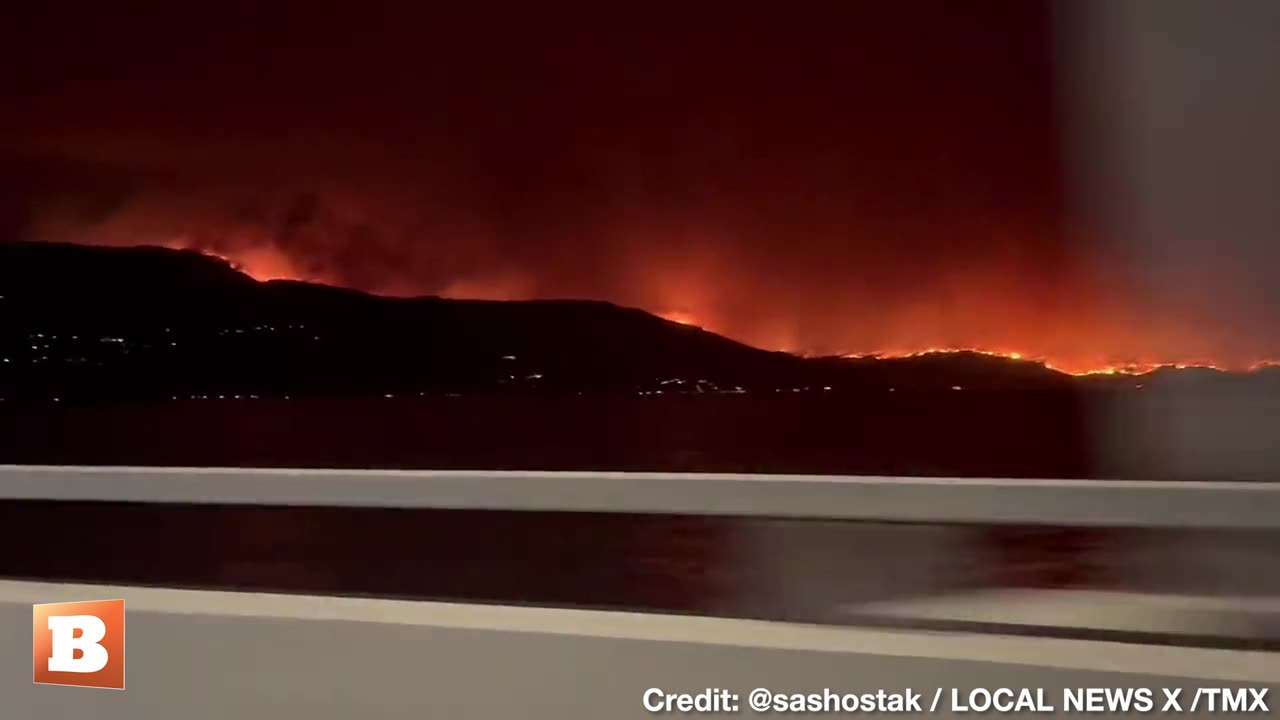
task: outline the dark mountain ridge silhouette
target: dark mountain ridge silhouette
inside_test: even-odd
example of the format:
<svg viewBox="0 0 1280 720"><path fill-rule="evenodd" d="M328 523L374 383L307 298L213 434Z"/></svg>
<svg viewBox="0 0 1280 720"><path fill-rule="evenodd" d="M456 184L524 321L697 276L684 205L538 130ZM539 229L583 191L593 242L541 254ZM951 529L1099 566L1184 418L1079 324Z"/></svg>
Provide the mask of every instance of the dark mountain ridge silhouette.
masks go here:
<svg viewBox="0 0 1280 720"><path fill-rule="evenodd" d="M49 243L0 243L0 398L41 400L184 398L205 394L288 395L519 393L623 391L641 393L855 392L985 390L1076 390L1101 387L1135 387L1133 376L1075 378L1037 363L963 352L888 359L806 358L754 348L716 334L606 302L574 300L492 301L383 297L346 289L293 281L257 282L220 259L194 252L151 247L111 248ZM1139 383L1211 388L1223 384L1274 385L1279 372L1235 373L1162 370Z"/></svg>

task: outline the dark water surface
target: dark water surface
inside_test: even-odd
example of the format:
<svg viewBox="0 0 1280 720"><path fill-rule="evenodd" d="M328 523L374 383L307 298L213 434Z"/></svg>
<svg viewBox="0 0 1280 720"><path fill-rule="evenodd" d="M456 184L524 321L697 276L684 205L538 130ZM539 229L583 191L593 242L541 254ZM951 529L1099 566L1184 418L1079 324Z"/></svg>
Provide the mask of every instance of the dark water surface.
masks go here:
<svg viewBox="0 0 1280 720"><path fill-rule="evenodd" d="M1086 477L1109 471L1098 464L1090 419L1071 396L988 394L970 397L958 392L858 398L718 396L651 397L603 396L492 397L325 400L219 400L76 408L50 404L0 409L0 463L107 464L198 466L273 466L371 468L730 471L800 473Z"/></svg>
<svg viewBox="0 0 1280 720"><path fill-rule="evenodd" d="M708 613L819 621L837 604L982 587L1068 587L1149 589L1179 593L1271 593L1280 589L1259 584L1280 553L1277 539L1105 529L885 525L748 518L576 513L34 502L0 501L0 576L113 583ZM175 401L148 405L76 407L55 404L0 407L0 463L175 466L702 471L1010 477L1276 479L1276 403L1204 398L1097 398L1039 393L955 393L866 396L587 396Z"/></svg>
<svg viewBox="0 0 1280 720"><path fill-rule="evenodd" d="M1144 396L1139 393L954 392L847 395L781 394L643 397L624 395L266 400L234 399L109 406L0 405L0 463L365 468L617 470L855 474L927 476L1273 480L1280 477L1280 398Z"/></svg>

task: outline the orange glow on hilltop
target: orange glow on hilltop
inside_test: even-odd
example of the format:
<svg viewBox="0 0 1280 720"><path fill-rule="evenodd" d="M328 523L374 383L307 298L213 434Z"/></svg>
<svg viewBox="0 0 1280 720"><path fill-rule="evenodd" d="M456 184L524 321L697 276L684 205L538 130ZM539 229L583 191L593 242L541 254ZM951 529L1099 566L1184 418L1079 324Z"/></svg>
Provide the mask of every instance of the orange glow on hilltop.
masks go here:
<svg viewBox="0 0 1280 720"><path fill-rule="evenodd" d="M306 278L287 257L281 253L265 249L256 249L238 252L232 257L206 249L190 247L179 242L166 245L172 249L187 249L194 250L206 256L218 259L226 263L236 270L260 282L275 280L317 280L314 278Z"/></svg>
<svg viewBox="0 0 1280 720"><path fill-rule="evenodd" d="M1165 360L1161 359L1119 360L1098 352L1051 356L1026 349L929 346L914 348L908 346L870 351L842 353L841 357L894 359L942 355L974 354L1038 364L1052 370L1079 377L1103 375L1137 376L1168 368L1183 369L1199 368L1222 371L1253 371L1280 366L1280 359L1261 359L1231 364L1203 359ZM198 247L179 239L166 244L169 248L195 250L205 255L217 258L258 281L281 280L300 280L336 284L325 278L307 276L283 253L268 247L258 246L237 250L233 256ZM511 272L455 280L437 292L442 298L515 301L534 299L540 296L529 277ZM766 333L774 342L758 335L753 340L725 330L688 309L657 311L646 308L663 319L686 326L703 328L765 349L803 355L790 340L784 341L785 332ZM409 296L420 294L411 285L361 289L372 290L384 295Z"/></svg>
<svg viewBox="0 0 1280 720"><path fill-rule="evenodd" d="M699 327L699 323L695 316L689 313L681 311L672 311L668 312L656 313L663 319L683 325Z"/></svg>
<svg viewBox="0 0 1280 720"><path fill-rule="evenodd" d="M1041 357L1034 357L1018 351L1001 351L978 348L927 348L920 350L903 350L843 355L851 359L869 358L886 359L910 358L943 355L973 354L1040 364L1051 370L1078 377L1105 375L1145 375L1161 369L1203 369L1221 371L1243 370L1252 371L1273 367L1280 367L1280 360L1259 360L1242 367L1228 367L1204 361L1190 362L1141 362L1094 365L1057 361Z"/></svg>

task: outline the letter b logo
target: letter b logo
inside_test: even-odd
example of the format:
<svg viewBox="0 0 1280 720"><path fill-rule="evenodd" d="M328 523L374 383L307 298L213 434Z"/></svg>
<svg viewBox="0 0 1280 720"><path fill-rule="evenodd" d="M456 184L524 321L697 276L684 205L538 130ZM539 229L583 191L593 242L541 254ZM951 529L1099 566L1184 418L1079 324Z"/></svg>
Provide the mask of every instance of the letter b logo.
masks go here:
<svg viewBox="0 0 1280 720"><path fill-rule="evenodd" d="M35 683L124 689L125 643L124 600L101 601L33 605L33 678Z"/></svg>

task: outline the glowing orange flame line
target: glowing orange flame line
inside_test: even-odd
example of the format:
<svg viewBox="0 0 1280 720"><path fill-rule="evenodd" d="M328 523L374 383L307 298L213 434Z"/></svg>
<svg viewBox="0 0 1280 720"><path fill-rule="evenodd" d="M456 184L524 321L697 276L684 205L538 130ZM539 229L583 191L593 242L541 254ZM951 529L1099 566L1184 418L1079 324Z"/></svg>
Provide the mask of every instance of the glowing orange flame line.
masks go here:
<svg viewBox="0 0 1280 720"><path fill-rule="evenodd" d="M905 358L916 358L937 355L973 354L1039 364L1051 370L1077 377L1108 375L1142 376L1164 368L1180 369L1196 368L1220 371L1227 371L1231 369L1206 362L1143 362L1110 364L1088 369L1068 369L1046 358L1015 351L992 350L981 348L942 348L932 347L923 349L882 351L842 355L851 359L878 358L886 359ZM258 280L287 279L276 273L258 271L232 258L204 249L200 249L201 254L219 259L237 270ZM682 325L700 326L700 321L692 314L681 310L658 313L659 317ZM1280 360L1267 359L1253 362L1244 368L1250 372L1273 367L1280 367ZM174 248L190 248L182 243L175 243Z"/></svg>

